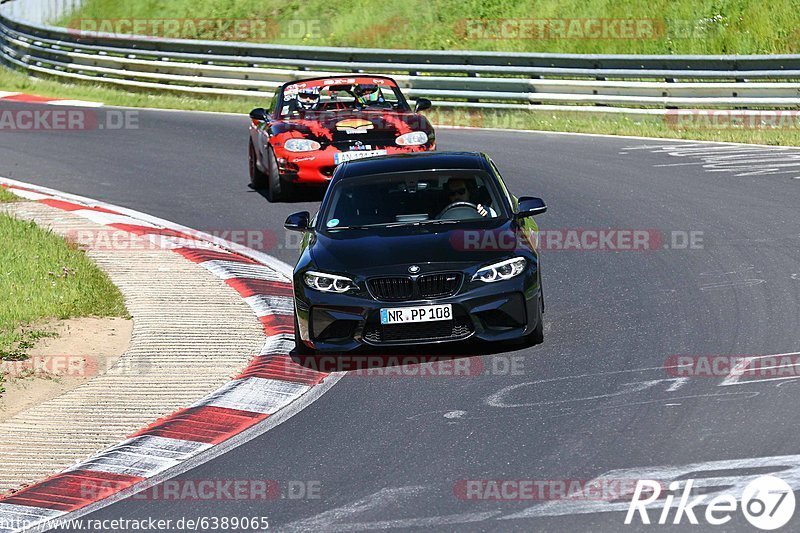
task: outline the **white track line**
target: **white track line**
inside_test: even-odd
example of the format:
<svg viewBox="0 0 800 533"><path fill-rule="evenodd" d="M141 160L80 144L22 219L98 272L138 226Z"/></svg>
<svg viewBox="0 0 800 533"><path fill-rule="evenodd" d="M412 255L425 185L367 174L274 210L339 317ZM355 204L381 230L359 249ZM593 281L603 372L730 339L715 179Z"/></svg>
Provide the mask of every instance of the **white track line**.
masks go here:
<svg viewBox="0 0 800 533"><path fill-rule="evenodd" d="M742 376L746 374L751 363L755 360L767 358L771 358L788 357L800 355L800 352L791 352L789 353L744 357L732 368L728 376L721 382L719 386L724 386L739 385L791 379L798 379L800 376L792 376L758 379L749 379L741 381ZM795 365L790 365L785 367L787 368ZM776 368L774 367L766 367L769 368Z"/></svg>
<svg viewBox="0 0 800 533"><path fill-rule="evenodd" d="M294 308L293 298L286 296L277 296L255 295L243 299L250 306L259 318L265 316L278 314L279 315L292 315Z"/></svg>
<svg viewBox="0 0 800 533"><path fill-rule="evenodd" d="M149 435L145 435L130 439L102 452L94 457L69 469L69 471L79 471L86 470L149 478L167 470L211 447L212 445L199 442Z"/></svg>
<svg viewBox="0 0 800 533"><path fill-rule="evenodd" d="M223 280L238 278L256 279L270 281L285 281L274 269L265 266L248 264L234 261L213 260L201 263L201 265Z"/></svg>
<svg viewBox="0 0 800 533"><path fill-rule="evenodd" d="M306 393L312 387L296 383L264 378L253 377L230 382L214 393L196 403L193 407L206 406L218 407L264 414L272 414L284 408L298 397Z"/></svg>
<svg viewBox="0 0 800 533"><path fill-rule="evenodd" d="M49 102L46 102L46 104L51 105L63 106L82 107L90 107L95 108L104 106L104 104L100 102L96 102L79 100L54 100Z"/></svg>

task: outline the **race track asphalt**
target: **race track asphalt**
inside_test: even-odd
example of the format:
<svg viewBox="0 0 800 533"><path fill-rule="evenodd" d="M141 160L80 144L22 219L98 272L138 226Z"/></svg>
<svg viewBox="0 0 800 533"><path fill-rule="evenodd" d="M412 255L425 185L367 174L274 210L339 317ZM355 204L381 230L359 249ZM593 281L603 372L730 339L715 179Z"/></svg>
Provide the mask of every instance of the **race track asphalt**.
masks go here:
<svg viewBox="0 0 800 533"><path fill-rule="evenodd" d="M312 406L266 434L177 478L184 480L277 480L282 488L306 486L320 497L293 499L285 490L282 498L267 502L250 500L178 501L127 499L93 513L90 518L267 517L277 530L352 530L430 528L439 531L604 531L647 530L654 526L623 526L624 514L600 497L565 504L560 501L468 499L458 496L465 480L548 480L631 479L645 474L613 470L691 465L683 479L709 477L697 471L711 469L735 487L737 476L780 471L778 456L800 455L800 387L797 380L726 379L720 376L678 380L665 367L674 355L766 355L800 351L800 181L790 172L746 172L765 165L758 157L742 158L735 169L710 166L706 157L727 153L729 146L683 142L532 133L443 129L438 132L439 150L481 150L491 154L514 194L541 196L550 209L538 222L543 230L649 229L664 236L664 245L693 231L696 247L645 251L544 250L543 275L547 299L545 344L522 350L496 347L482 358L485 372L467 376L347 376ZM178 112L140 111L137 129L63 132L0 132L0 175L114 203L222 236L226 230L267 230L276 244L265 251L290 264L298 255L281 226L288 213L316 209L319 200L273 205L247 186L247 118ZM753 531L739 514L724 530ZM800 490L800 475L791 470L784 475ZM0 110L30 108L29 104L2 103ZM727 468L714 461L749 460Z"/></svg>

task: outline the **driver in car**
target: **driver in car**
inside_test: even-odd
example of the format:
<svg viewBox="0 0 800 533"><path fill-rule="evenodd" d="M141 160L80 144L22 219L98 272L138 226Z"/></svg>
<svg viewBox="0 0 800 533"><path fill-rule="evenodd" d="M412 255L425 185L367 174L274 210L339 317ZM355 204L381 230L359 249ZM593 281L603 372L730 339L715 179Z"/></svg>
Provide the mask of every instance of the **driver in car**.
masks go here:
<svg viewBox="0 0 800 533"><path fill-rule="evenodd" d="M353 87L353 92L356 98L359 107L391 107L391 103L387 103L379 86L372 84L355 84Z"/></svg>
<svg viewBox="0 0 800 533"><path fill-rule="evenodd" d="M451 178L446 183L444 187L448 203L448 205L457 202L466 202L474 204L477 208L478 212L481 216L494 218L498 215L491 206L484 206L480 203L475 203L472 198L477 195L473 192L475 182L467 183L467 180L458 178Z"/></svg>
<svg viewBox="0 0 800 533"><path fill-rule="evenodd" d="M299 91L295 99L290 102L290 114L297 114L317 110L320 102L320 94L318 88L304 88Z"/></svg>

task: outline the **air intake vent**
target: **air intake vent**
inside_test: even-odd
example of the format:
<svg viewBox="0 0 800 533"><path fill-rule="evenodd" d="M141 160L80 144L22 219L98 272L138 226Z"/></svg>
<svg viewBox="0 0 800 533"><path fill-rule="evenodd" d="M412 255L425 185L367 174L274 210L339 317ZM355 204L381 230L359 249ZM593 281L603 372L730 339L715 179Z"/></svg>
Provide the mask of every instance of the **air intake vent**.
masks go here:
<svg viewBox="0 0 800 533"><path fill-rule="evenodd" d="M457 292L461 284L462 274L458 273L440 273L420 276L417 281L419 293L422 298L437 298L451 296Z"/></svg>
<svg viewBox="0 0 800 533"><path fill-rule="evenodd" d="M401 301L413 299L413 284L411 279L407 277L389 277L385 278L376 278L368 281L368 285L371 292L374 297L379 300L390 301Z"/></svg>

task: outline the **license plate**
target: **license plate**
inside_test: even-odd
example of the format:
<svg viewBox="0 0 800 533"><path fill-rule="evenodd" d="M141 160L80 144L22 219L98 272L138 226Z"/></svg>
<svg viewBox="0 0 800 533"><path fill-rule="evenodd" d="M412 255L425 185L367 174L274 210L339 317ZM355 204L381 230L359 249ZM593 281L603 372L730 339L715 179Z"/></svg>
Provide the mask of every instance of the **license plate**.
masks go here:
<svg viewBox="0 0 800 533"><path fill-rule="evenodd" d="M356 151L340 152L334 154L334 161L337 165L343 162L360 159L384 155L388 154L386 150L362 150L364 151L354 150Z"/></svg>
<svg viewBox="0 0 800 533"><path fill-rule="evenodd" d="M391 324L440 321L452 319L452 304L440 305L397 308L388 308L380 310L381 320L381 324Z"/></svg>

